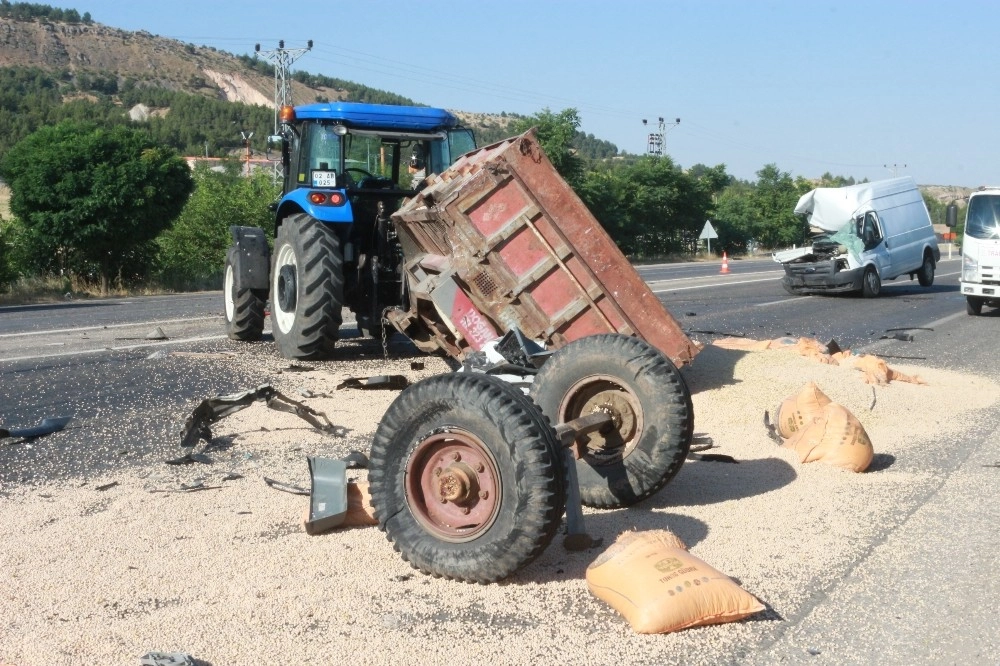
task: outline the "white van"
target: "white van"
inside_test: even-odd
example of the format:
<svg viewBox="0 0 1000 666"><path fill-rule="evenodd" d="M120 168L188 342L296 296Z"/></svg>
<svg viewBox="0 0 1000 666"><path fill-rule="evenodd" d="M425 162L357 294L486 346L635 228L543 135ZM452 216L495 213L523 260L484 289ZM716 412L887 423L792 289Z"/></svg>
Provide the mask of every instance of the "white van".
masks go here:
<svg viewBox="0 0 1000 666"><path fill-rule="evenodd" d="M860 292L866 297L878 296L883 282L904 275L918 279L921 286L931 287L940 252L927 209L917 185L910 176L837 188L816 188L799 198L794 213L805 216L815 235L811 246L775 252L773 258L784 266L783 288L791 294Z"/></svg>
<svg viewBox="0 0 1000 666"><path fill-rule="evenodd" d="M969 199L962 243L962 263L961 292L966 296L967 312L971 315L980 315L984 304L994 307L1000 307L1000 188L981 188L971 194Z"/></svg>

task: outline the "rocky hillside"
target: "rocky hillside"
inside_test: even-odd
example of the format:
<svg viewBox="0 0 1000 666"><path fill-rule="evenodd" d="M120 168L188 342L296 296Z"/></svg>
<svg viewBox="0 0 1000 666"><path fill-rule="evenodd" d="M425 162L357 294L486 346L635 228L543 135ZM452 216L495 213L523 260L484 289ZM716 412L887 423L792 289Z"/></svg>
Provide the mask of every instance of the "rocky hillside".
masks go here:
<svg viewBox="0 0 1000 666"><path fill-rule="evenodd" d="M96 24L73 24L40 20L25 21L0 18L0 67L35 67L72 80L83 76L116 77L119 86L129 82L141 87L156 87L216 97L222 99L266 106L273 104L274 78L253 70L232 54L156 36L144 31L128 31ZM311 102L318 96L335 100L342 92L325 88L310 88L293 81L292 99L299 103Z"/></svg>
<svg viewBox="0 0 1000 666"><path fill-rule="evenodd" d="M969 196L974 189L971 188L952 186L920 185L921 190L929 195L936 200L946 205L954 201L960 208L966 204Z"/></svg>

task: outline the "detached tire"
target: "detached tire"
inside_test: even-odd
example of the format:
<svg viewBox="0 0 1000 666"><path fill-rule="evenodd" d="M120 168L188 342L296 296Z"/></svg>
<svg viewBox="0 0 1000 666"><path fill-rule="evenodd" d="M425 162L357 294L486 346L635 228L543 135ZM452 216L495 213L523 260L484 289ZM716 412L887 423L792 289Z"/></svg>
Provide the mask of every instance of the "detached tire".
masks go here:
<svg viewBox="0 0 1000 666"><path fill-rule="evenodd" d="M262 293L257 290L247 289L237 290L235 283L235 255L238 249L233 247L228 250L225 266L224 279L224 295L226 332L230 339L244 341L255 341L260 340L264 327L266 292Z"/></svg>
<svg viewBox="0 0 1000 666"><path fill-rule="evenodd" d="M459 373L432 377L408 387L393 401L380 423L371 446L369 484L376 519L397 552L415 568L431 575L469 582L490 583L510 575L537 557L553 539L565 508L563 468L554 430L540 410L516 387L488 375Z"/></svg>
<svg viewBox="0 0 1000 666"><path fill-rule="evenodd" d="M273 335L283 357L298 359L318 359L331 355L339 336L344 298L343 259L338 237L329 227L305 214L297 214L286 219L278 230L274 248L271 281L271 315Z"/></svg>
<svg viewBox="0 0 1000 666"><path fill-rule="evenodd" d="M928 287L933 286L935 270L934 261L929 252L925 252L922 265L917 274L919 284L923 287Z"/></svg>
<svg viewBox="0 0 1000 666"><path fill-rule="evenodd" d="M606 433L597 432L581 436L578 441L584 454L576 463L583 503L594 508L614 508L630 506L650 496L667 484L679 470L688 454L693 434L693 407L688 387L676 367L660 351L638 338L617 334L601 334L582 338L568 344L546 361L532 382L531 395L548 418L556 425L599 411L611 413L615 428Z"/></svg>
<svg viewBox="0 0 1000 666"><path fill-rule="evenodd" d="M875 298L880 294L881 288L881 281L877 271L873 266L868 266L863 274L862 287L862 294L864 298Z"/></svg>

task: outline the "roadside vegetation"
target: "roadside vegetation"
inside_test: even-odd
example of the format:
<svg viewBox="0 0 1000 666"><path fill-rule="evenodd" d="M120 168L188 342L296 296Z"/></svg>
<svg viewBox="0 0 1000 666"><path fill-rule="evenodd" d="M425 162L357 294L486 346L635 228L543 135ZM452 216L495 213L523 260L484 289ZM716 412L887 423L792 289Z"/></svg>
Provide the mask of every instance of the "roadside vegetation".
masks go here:
<svg viewBox="0 0 1000 666"><path fill-rule="evenodd" d="M269 205L279 193L270 167L246 173L244 133L263 140L273 130L273 109L219 101L205 96L142 86L142 82L100 73L48 73L33 68L0 68L0 177L10 189L9 208L0 199L0 303L89 294L104 295L220 288L230 225L270 226ZM714 255L738 256L806 242L809 229L792 212L798 196L815 187L854 184L854 178L827 174L816 180L794 178L775 163L763 165L753 180L740 180L727 173L725 164L681 166L667 156L633 155L580 130L579 114L572 108L559 111L545 109L531 116L504 115L472 125L481 146L535 127L546 154L627 256L634 262L704 258L706 243L698 238L709 219L719 236L710 243ZM301 81L343 91L349 100L383 103L414 103L407 99L345 81L296 72ZM945 204L925 196L933 221L943 223ZM201 162L191 171L181 156L217 157L212 168ZM139 105L149 112L134 120L127 111ZM256 158L264 155L254 145L249 149ZM255 68L270 66L246 59ZM50 8L32 5L39 12Z"/></svg>

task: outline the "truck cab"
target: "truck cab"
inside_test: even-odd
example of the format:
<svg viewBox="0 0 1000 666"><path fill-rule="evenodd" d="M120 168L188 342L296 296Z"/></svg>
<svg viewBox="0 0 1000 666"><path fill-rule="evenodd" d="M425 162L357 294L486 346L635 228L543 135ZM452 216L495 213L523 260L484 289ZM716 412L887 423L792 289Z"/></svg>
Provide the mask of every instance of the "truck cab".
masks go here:
<svg viewBox="0 0 1000 666"><path fill-rule="evenodd" d="M969 199L962 243L962 270L960 286L962 294L966 297L968 315L980 315L984 305L1000 308L1000 188L984 187L972 193Z"/></svg>
<svg viewBox="0 0 1000 666"><path fill-rule="evenodd" d="M320 358L330 354L339 335L343 306L354 312L360 333L380 338L387 333L382 315L386 308L403 304L405 296L401 270L402 252L390 217L404 199L416 195L424 178L444 170L462 154L476 148L474 137L451 112L441 109L342 102L332 102L280 108L281 133L269 138L269 146L281 151L282 193L274 207L274 256L261 260L263 230L235 226L232 268L227 260L226 283L227 329L231 338L246 340L259 339L262 333L264 303L270 295L272 332L283 356L290 358Z"/></svg>

